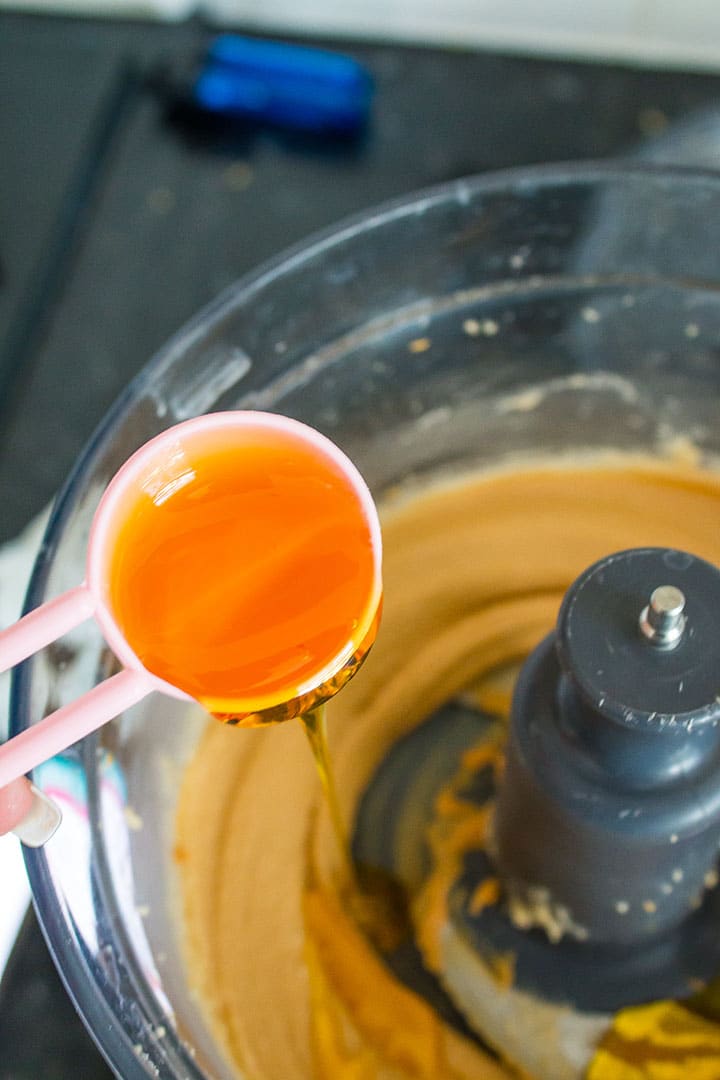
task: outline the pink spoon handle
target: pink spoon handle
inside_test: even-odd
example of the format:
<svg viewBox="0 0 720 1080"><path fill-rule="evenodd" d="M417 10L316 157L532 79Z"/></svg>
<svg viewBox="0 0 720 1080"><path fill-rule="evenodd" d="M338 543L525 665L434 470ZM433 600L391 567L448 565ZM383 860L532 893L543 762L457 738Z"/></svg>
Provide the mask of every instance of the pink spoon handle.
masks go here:
<svg viewBox="0 0 720 1080"><path fill-rule="evenodd" d="M6 785L71 745L142 699L156 687L152 677L146 673L125 669L98 685L75 701L64 706L16 736L0 747L0 789Z"/></svg>
<svg viewBox="0 0 720 1080"><path fill-rule="evenodd" d="M95 606L91 593L84 584L65 593L30 612L9 628L0 632L0 672L7 670L46 646L91 616Z"/></svg>

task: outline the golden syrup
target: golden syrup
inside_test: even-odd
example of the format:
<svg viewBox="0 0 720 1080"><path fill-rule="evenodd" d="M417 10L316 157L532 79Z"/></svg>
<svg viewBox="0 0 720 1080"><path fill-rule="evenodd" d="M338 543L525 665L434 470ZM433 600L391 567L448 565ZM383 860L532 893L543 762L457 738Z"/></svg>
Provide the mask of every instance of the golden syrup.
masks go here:
<svg viewBox="0 0 720 1080"><path fill-rule="evenodd" d="M303 715L302 721L311 749L325 798L339 851L347 872L354 884L355 874L348 836L341 810L327 740L326 711L322 704L314 710Z"/></svg>
<svg viewBox="0 0 720 1080"><path fill-rule="evenodd" d="M411 935L407 895L401 885L386 871L354 862L346 826L342 816L331 759L328 749L325 707L321 706L301 718L310 744L330 817L336 842L346 875L346 884L342 896L347 910L361 931L380 953L392 953Z"/></svg>
<svg viewBox="0 0 720 1080"><path fill-rule="evenodd" d="M312 446L273 432L264 438L233 440L231 434L213 442L183 443L171 477L148 483L123 515L111 568L110 597L115 618L129 644L147 670L195 698L222 721L250 724L281 721L311 710L338 690L354 673L373 642L377 628L380 592L370 529L360 497L339 464Z"/></svg>

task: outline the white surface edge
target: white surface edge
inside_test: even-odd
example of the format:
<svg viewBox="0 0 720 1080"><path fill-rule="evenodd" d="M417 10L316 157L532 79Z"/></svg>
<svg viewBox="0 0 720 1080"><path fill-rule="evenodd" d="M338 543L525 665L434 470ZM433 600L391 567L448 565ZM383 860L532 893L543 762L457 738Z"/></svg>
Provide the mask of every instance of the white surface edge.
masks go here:
<svg viewBox="0 0 720 1080"><path fill-rule="evenodd" d="M545 0L541 5L535 0L347 0L338 6L323 0L181 0L0 0L0 9L132 18L147 17L174 22L199 12L213 24L258 32L322 35L474 49L478 48L533 55L608 61L634 66L653 66L677 69L720 71L720 4L713 0L617 0Z"/></svg>
<svg viewBox="0 0 720 1080"><path fill-rule="evenodd" d="M25 870L20 842L12 834L0 837L0 934L0 982L29 905L31 896L29 884Z"/></svg>
<svg viewBox="0 0 720 1080"><path fill-rule="evenodd" d="M31 894L23 860L21 844L15 836L8 835L0 837L0 980L5 968L30 902ZM18 538L0 548L0 627L8 626L19 617L32 568L45 528L49 511L46 510L34 520ZM9 704L10 672L0 674L0 742L7 738Z"/></svg>

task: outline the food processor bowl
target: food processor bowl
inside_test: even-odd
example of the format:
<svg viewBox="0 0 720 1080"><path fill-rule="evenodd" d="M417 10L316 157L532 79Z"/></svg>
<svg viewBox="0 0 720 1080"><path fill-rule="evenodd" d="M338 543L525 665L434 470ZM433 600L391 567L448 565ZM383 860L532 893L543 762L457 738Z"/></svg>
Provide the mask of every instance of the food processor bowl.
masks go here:
<svg viewBox="0 0 720 1080"><path fill-rule="evenodd" d="M702 462L720 454L720 174L638 166L586 165L521 170L458 181L372 210L293 250L235 284L172 339L125 392L94 436L57 501L31 583L29 608L79 582L91 518L106 484L124 460L143 442L173 423L209 410L252 407L297 417L332 438L357 464L378 500L463 471L530 456L607 450L665 454L669 446L690 447ZM154 696L36 772L35 781L62 805L65 823L46 848L25 854L39 920L66 985L95 1041L117 1074L127 1080L149 1077L227 1078L239 1075L220 1049L189 984L183 954L173 828L179 776L205 721L181 703ZM113 668L114 661L93 624L87 624L21 667L14 680L11 723L16 733L85 690Z"/></svg>

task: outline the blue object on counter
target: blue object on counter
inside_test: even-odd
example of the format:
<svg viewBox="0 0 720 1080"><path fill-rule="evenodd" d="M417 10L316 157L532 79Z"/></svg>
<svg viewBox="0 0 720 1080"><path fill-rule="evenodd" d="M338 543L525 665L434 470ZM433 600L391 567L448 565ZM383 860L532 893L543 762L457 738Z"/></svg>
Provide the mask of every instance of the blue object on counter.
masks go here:
<svg viewBox="0 0 720 1080"><path fill-rule="evenodd" d="M372 81L365 69L350 57L313 48L226 34L215 39L206 53L204 65L194 84L192 95L196 106L213 113L244 118L311 132L351 134L361 128L367 119L373 91Z"/></svg>

